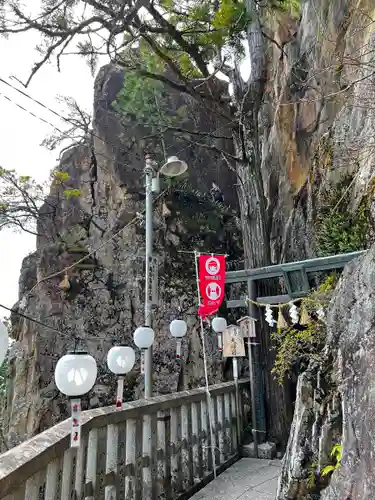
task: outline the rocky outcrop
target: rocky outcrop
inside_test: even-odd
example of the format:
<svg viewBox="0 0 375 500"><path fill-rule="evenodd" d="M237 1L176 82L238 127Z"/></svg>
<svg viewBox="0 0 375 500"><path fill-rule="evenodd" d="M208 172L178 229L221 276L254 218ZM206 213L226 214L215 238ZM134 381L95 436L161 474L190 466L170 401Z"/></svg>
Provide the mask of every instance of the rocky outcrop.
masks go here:
<svg viewBox="0 0 375 500"><path fill-rule="evenodd" d="M60 356L75 347L87 350L99 362L97 383L83 404L92 407L113 404L115 380L106 367L106 355L111 346L121 342L133 346L133 330L143 323L144 281L144 227L141 220L134 222L135 215L144 209L143 164L143 151L129 147L129 139L145 134L136 123L132 130L125 130L111 104L124 83L124 74L115 67L107 66L100 71L95 84L94 117L94 132L85 145L72 147L62 157L58 170L70 176L63 188L80 189L80 196L65 196L58 180L53 183L39 220L37 252L24 260L20 280L20 297L24 297L38 281L43 280L28 297L25 313L51 327L46 328L23 319L13 319L14 344L9 357L9 382L6 407L3 414L4 428L10 446L52 425L67 416L66 401L57 391L53 377L55 365ZM234 179L225 162L207 150L194 148L189 142L180 142L175 148L171 141L169 154L177 153L189 163L189 178L170 186L164 184L162 194L155 200L154 234L154 327L156 334L154 349L154 393L158 394L195 387L203 383L203 359L196 315L197 301L193 250L226 253L230 262L242 255L239 231L237 225ZM168 323L177 316L183 316L188 324L188 334L183 346L183 359L181 363L174 360L175 346L169 334ZM223 379L225 367L217 355L212 336L207 334L210 384ZM138 358L136 365L125 381L125 398L130 399L140 396L143 384ZM215 120L210 121L204 114L200 115L185 102L188 120L190 115L209 131L217 126ZM214 202L209 193L213 181L222 188L226 204ZM58 273L67 266L70 286L66 292L59 287L64 275ZM170 104L182 98L178 95L171 95ZM73 264L84 258L80 265Z"/></svg>
<svg viewBox="0 0 375 500"><path fill-rule="evenodd" d="M270 206L271 237L273 262L298 260L322 253L316 241L316 217L320 207L326 203L332 188L346 178L350 184L348 199L351 209L357 208L363 197L367 195L370 181L373 176L374 149L372 137L375 123L375 115L372 104L375 87L372 76L372 64L375 42L372 18L374 6L370 0L353 1L349 0L308 0L302 3L301 19L294 20L286 16L280 16L269 34L274 42L270 44L267 91L261 114L262 134L262 165L265 187ZM343 194L343 189L334 201L333 207ZM342 200L339 209L343 209L346 202Z"/></svg>
<svg viewBox="0 0 375 500"><path fill-rule="evenodd" d="M267 195L271 248L271 259L273 263L285 262L341 253L367 248L371 239L371 213L374 209L372 184L374 159L373 134L375 123L372 101L372 95L375 89L371 67L374 50L373 11L373 3L367 0L356 2L349 0L307 0L301 3L301 16L293 19L285 14L277 16L267 34L270 41L268 56L268 70L265 95L260 115L263 184ZM273 431L273 440L284 444L291 421L287 410L280 410L280 401L284 401L282 407L290 409L290 390L285 390L283 396L275 385L271 371L274 360L270 352L271 344L267 330L262 331L262 356L264 360L264 376L269 409L268 425ZM263 295L271 295L272 290L262 290ZM274 414L277 422L271 422Z"/></svg>
<svg viewBox="0 0 375 500"><path fill-rule="evenodd" d="M320 363L312 362L309 368L299 379L294 419L279 484L277 500L304 499L341 500L369 500L375 497L373 452L375 444L374 370L375 338L375 312L373 304L373 290L375 283L375 271L374 267L375 247L371 247L364 256L347 266L339 283L328 314L327 322L328 334L324 358ZM341 465L326 475L322 474L325 466L336 464L330 455L335 444L339 446L342 453Z"/></svg>

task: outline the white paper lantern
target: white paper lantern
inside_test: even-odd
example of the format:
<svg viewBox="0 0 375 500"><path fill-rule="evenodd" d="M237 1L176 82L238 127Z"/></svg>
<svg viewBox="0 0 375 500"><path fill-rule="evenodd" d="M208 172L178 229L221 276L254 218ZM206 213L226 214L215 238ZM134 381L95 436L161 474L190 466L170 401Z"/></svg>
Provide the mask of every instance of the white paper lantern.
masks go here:
<svg viewBox="0 0 375 500"><path fill-rule="evenodd" d="M223 332L227 329L227 322L225 318L217 317L215 317L212 321L211 325L213 329L217 334L217 337L218 349L220 352L223 351L223 341L222 336Z"/></svg>
<svg viewBox="0 0 375 500"><path fill-rule="evenodd" d="M89 392L93 387L95 383L97 375L97 365L95 359L91 356L84 352L78 353L70 353L62 357L58 362L55 369L55 379L56 385L60 392L70 397L76 397L81 396Z"/></svg>
<svg viewBox="0 0 375 500"><path fill-rule="evenodd" d="M170 332L174 338L181 338L185 336L187 329L187 325L185 321L183 320L176 319L171 322L170 327Z"/></svg>
<svg viewBox="0 0 375 500"><path fill-rule="evenodd" d="M5 325L0 321L0 366L1 366L5 359L7 352L9 344L9 340L8 331Z"/></svg>
<svg viewBox="0 0 375 500"><path fill-rule="evenodd" d="M213 330L217 333L222 333L226 330L227 326L227 322L225 318L217 317L215 317L212 321L212 326Z"/></svg>
<svg viewBox="0 0 375 500"><path fill-rule="evenodd" d="M136 329L134 333L134 341L137 347L141 349L146 349L152 346L154 339L154 332L152 328L150 327L145 326L141 326Z"/></svg>
<svg viewBox="0 0 375 500"><path fill-rule="evenodd" d="M135 363L135 354L134 350L130 347L126 346L114 346L109 350L107 357L107 362L109 370L113 373L117 375L123 375L131 371Z"/></svg>

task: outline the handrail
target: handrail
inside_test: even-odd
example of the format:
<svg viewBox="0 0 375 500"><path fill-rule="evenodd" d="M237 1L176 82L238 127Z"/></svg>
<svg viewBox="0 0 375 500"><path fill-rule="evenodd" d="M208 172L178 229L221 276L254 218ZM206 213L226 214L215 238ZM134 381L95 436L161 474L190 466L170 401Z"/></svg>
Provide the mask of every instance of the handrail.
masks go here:
<svg viewBox="0 0 375 500"><path fill-rule="evenodd" d="M12 449L0 455L0 499L8 495L19 485L20 479L25 480L44 468L55 459L61 456L69 447L71 425L69 418ZM138 400L123 404L123 408L117 408L113 406L88 410L82 413L82 433L87 435L89 431L112 424L116 425L129 419L134 419L161 411L180 407L185 404L202 401L207 390L203 387L170 394L158 396L145 400ZM234 391L235 383L231 381L210 386L210 395L215 396L223 395ZM239 380L239 387L243 388L250 383L247 379Z"/></svg>

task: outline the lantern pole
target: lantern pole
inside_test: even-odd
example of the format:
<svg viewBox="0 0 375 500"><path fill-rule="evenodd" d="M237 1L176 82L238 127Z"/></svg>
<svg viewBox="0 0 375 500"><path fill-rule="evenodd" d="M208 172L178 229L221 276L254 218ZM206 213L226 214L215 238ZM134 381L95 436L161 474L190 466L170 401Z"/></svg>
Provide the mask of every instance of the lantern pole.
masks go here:
<svg viewBox="0 0 375 500"><path fill-rule="evenodd" d="M150 296L151 292L151 270L153 247L153 214L152 191L153 167L151 155L146 154L145 159L145 166L144 171L146 184L145 188L146 200L145 218L146 232L146 249L145 264L146 268L145 273L145 326L152 327L152 301ZM152 345L144 352L144 396L146 399L152 397Z"/></svg>

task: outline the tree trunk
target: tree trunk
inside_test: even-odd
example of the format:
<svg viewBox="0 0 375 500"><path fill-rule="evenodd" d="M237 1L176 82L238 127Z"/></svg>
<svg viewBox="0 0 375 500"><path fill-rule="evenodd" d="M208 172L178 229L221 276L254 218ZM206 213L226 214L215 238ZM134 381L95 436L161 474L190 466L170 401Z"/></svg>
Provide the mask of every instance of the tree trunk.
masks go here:
<svg viewBox="0 0 375 500"><path fill-rule="evenodd" d="M265 194L261 168L261 149L259 131L259 112L263 97L266 80L266 46L259 19L260 14L253 0L245 0L245 5L251 22L248 27L247 34L251 67L251 72L248 83L244 84L237 67L233 76L234 93L237 104L238 119L239 125L233 132L236 154L243 160L237 162L238 186L238 193L240 205L246 267L251 268L263 267L271 264L270 235L267 201ZM262 369L266 415L267 437L284 447L287 441L292 416L291 407L291 391L281 386L275 381L271 372L274 360L274 354L271 350L270 330L262 319L258 324L258 337L260 341L260 352L259 363Z"/></svg>

